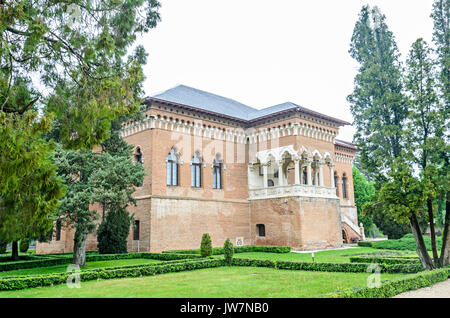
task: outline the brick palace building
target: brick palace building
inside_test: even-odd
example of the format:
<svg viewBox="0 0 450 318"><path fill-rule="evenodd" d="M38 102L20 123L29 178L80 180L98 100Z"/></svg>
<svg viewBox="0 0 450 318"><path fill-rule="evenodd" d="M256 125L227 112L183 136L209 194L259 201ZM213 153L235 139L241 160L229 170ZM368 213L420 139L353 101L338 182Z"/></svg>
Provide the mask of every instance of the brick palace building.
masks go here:
<svg viewBox="0 0 450 318"><path fill-rule="evenodd" d="M310 110L290 102L258 110L230 99L181 85L146 99L147 110L143 121L125 123L121 132L123 138L134 147L134 159L142 163L147 173L142 186L136 189L137 207L131 206L128 211L134 213L136 226L131 229L128 244L129 251L144 251L159 252L164 250L199 248L202 234L207 232L211 235L213 246L222 246L227 237L236 245L288 245L298 250L338 247L354 238L361 239L362 229L358 225L353 189L352 161L357 150L353 144L335 139L340 127L350 123ZM37 243L37 253L71 252L73 247L73 231L57 228L51 243ZM87 250L96 250L97 242L94 234L88 237Z"/></svg>

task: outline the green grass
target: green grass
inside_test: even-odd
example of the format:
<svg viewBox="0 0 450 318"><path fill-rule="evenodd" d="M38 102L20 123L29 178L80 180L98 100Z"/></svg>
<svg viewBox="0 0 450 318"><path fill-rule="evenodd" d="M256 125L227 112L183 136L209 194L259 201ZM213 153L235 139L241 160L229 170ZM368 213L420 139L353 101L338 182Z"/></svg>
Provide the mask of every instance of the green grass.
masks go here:
<svg viewBox="0 0 450 318"><path fill-rule="evenodd" d="M281 270L268 268L246 267L222 267L183 272L173 273L147 277L126 279L119 279L83 282L80 289L70 289L65 285L13 291L0 291L0 298L14 297L23 298L31 297L54 298L100 298L104 297L145 298L160 298L164 297L177 298L203 297L208 298L230 298L307 297L324 297L337 290L357 286L365 287L370 273L339 273ZM406 276L403 274L381 274L382 280L400 278Z"/></svg>
<svg viewBox="0 0 450 318"><path fill-rule="evenodd" d="M408 234L399 239L392 239L381 241L371 243L373 247L378 249L401 250L416 251L416 243L413 234ZM424 235L423 237L428 251L431 251L431 238ZM437 236L436 240L436 244L438 251L441 249L442 243L442 238Z"/></svg>
<svg viewBox="0 0 450 318"><path fill-rule="evenodd" d="M356 248L347 249L339 250L335 250L316 252L314 254L315 258L314 259L315 262L338 263L350 263L350 257L356 254L369 254L375 252L379 254L380 250L368 247L360 247ZM236 258L263 259L274 260L287 261L308 262L312 262L312 258L311 253L296 253L292 252L288 253L275 253L253 252L249 252L247 253L240 253L234 254L235 259ZM217 257L222 257L224 256L218 255Z"/></svg>
<svg viewBox="0 0 450 318"><path fill-rule="evenodd" d="M159 260L149 259L120 259L118 260L99 261L91 262L87 262L86 266L81 269L84 270L99 268L129 265L133 265L155 263L163 263ZM46 267L24 269L8 271L0 272L0 278L7 276L32 275L44 274L59 273L66 272L67 268L69 264L63 265L58 265Z"/></svg>

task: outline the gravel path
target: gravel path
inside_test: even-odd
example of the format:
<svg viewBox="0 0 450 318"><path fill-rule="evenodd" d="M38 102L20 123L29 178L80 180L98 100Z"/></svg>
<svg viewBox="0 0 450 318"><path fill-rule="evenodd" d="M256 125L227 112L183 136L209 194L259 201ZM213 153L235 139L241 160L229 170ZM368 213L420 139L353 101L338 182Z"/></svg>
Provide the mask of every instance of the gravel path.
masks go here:
<svg viewBox="0 0 450 318"><path fill-rule="evenodd" d="M416 290L402 293L395 296L392 298L450 298L450 279L439 283L432 286L423 288Z"/></svg>

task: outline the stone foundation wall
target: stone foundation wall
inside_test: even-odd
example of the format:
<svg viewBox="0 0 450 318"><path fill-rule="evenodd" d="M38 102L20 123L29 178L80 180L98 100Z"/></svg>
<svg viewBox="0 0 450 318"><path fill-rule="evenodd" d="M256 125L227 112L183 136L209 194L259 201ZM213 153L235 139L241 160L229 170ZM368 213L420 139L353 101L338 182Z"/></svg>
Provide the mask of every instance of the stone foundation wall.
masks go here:
<svg viewBox="0 0 450 318"><path fill-rule="evenodd" d="M151 204L150 252L157 252L172 249L199 249L203 233L209 233L211 237L213 247L222 247L227 237L235 244L237 238L242 237L245 245L253 244L250 238L250 214L248 202L242 201L235 201L231 202L214 200L190 200L185 198L169 197L151 197Z"/></svg>
<svg viewBox="0 0 450 318"><path fill-rule="evenodd" d="M338 247L342 246L342 235L339 204L339 199L334 199L294 197L288 198L267 199L251 201L251 221L252 237L256 245L287 245L300 250L323 248ZM265 228L265 237L259 237L257 229L257 224L264 224Z"/></svg>

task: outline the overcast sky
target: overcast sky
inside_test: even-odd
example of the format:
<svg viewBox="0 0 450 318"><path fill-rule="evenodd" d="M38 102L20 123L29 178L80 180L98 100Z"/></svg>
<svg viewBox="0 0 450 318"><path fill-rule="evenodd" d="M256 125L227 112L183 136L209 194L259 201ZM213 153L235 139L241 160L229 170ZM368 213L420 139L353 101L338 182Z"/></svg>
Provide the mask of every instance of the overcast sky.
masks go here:
<svg viewBox="0 0 450 318"><path fill-rule="evenodd" d="M162 21L139 41L149 53L148 63L144 69L147 78L144 85L146 94L151 96L177 85L182 84L234 99L252 107L259 109L289 101L322 113L353 122L346 96L352 92L354 79L358 66L349 55L348 50L354 25L363 4L377 5L386 16L389 28L393 32L404 61L411 45L417 38L422 37L431 44L433 23L430 17L433 0L281 0L160 0L162 6L160 10ZM342 129L338 138L351 141L354 129L349 126Z"/></svg>

